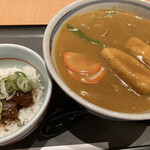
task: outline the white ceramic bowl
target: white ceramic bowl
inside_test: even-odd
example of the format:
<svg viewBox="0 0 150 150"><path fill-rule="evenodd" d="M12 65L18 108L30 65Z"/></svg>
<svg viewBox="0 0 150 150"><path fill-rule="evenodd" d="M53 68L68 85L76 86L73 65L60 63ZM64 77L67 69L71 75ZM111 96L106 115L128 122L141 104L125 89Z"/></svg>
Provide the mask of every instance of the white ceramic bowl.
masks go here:
<svg viewBox="0 0 150 150"><path fill-rule="evenodd" d="M0 68L13 67L15 67L20 68L26 65L35 67L37 70L41 75L42 81L42 85L44 88L44 94L43 103L40 109L31 121L30 121L25 125L15 132L3 138L0 138L0 146L5 145L7 145L15 142L23 138L33 131L39 124L43 117L48 107L49 101L50 103L50 98L52 91L52 85L51 81L48 76L44 60L38 54L32 50L26 47L18 45L12 44L0 44Z"/></svg>
<svg viewBox="0 0 150 150"><path fill-rule="evenodd" d="M97 0L78 0L62 9L62 10L58 12L50 22L47 27L44 35L43 46L43 51L45 60L49 71L54 79L61 88L71 97L75 100L82 105L87 108L88 111L95 114L99 116L106 117L111 119L128 120L143 120L150 119L150 112L137 114L120 113L118 112L108 110L95 105L85 100L72 91L63 81L60 77L57 70L54 60L54 49L53 49L55 41L61 25L67 19L81 13L90 11L103 8L112 8L115 6L116 9L119 9L129 11L139 15L139 14L144 17L150 19L150 2L149 2L145 0Z"/></svg>

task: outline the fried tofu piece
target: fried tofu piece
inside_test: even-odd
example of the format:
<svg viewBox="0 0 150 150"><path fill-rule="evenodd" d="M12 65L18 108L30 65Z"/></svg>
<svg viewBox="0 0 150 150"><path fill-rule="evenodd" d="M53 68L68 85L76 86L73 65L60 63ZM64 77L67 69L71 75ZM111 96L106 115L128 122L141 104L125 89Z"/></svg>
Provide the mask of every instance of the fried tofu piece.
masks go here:
<svg viewBox="0 0 150 150"><path fill-rule="evenodd" d="M150 67L150 46L142 41L142 40L136 37L131 37L127 42L125 46L127 47L129 51L130 51L136 55L139 55L143 57L143 61L149 65Z"/></svg>
<svg viewBox="0 0 150 150"><path fill-rule="evenodd" d="M133 57L125 53L120 50L113 48L104 48L101 52L102 57L106 60L110 67L118 76L121 79L130 86L134 90L139 94L145 94L150 93L150 79L149 81L150 74L150 70L143 65L143 64L139 62Z"/></svg>

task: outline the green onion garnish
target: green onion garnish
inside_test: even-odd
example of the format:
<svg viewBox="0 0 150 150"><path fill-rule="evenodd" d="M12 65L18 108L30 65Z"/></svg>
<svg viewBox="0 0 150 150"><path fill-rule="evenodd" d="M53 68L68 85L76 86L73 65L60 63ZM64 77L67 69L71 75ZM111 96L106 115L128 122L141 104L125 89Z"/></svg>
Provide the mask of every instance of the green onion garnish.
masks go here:
<svg viewBox="0 0 150 150"><path fill-rule="evenodd" d="M14 73L18 76L22 76L27 77L27 75L25 73L18 71Z"/></svg>
<svg viewBox="0 0 150 150"><path fill-rule="evenodd" d="M104 49L106 47L105 44L104 44L100 41L93 39L86 35L85 33L78 29L73 27L74 26L72 26L68 24L67 23L67 27L69 30L70 31L74 33L80 37L81 38L89 42L93 43L97 45L101 45Z"/></svg>
<svg viewBox="0 0 150 150"><path fill-rule="evenodd" d="M37 88L39 84L38 80L34 79L29 79L25 73L17 71L18 72L16 72L12 75L8 76L8 77L1 80L0 81L0 87L1 89L3 84L3 88L5 85L6 91L8 94L8 95L13 93L15 91L19 90L26 93L33 89ZM2 93L2 91L0 88L0 100L5 99L7 95L7 94Z"/></svg>

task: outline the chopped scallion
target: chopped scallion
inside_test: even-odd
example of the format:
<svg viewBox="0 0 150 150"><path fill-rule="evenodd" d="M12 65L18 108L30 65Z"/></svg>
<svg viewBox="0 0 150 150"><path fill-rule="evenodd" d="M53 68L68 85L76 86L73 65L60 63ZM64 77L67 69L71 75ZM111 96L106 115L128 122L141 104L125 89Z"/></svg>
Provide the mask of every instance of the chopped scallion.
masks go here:
<svg viewBox="0 0 150 150"><path fill-rule="evenodd" d="M2 112L2 107L0 107L0 115Z"/></svg>
<svg viewBox="0 0 150 150"><path fill-rule="evenodd" d="M29 80L32 90L33 89L37 88L39 84L38 80L34 79L30 79L32 80Z"/></svg>
<svg viewBox="0 0 150 150"><path fill-rule="evenodd" d="M13 74L7 77L8 78L2 78L4 79L0 80L0 100L6 99L6 101L8 97L9 99L13 94L12 93L18 90L22 91L26 93L33 89L37 88L39 84L38 80L34 79L32 79L28 78L26 74L22 72L18 71Z"/></svg>
<svg viewBox="0 0 150 150"><path fill-rule="evenodd" d="M6 82L6 90L8 94L11 94L14 90L11 84L11 82L12 81L8 80Z"/></svg>
<svg viewBox="0 0 150 150"><path fill-rule="evenodd" d="M25 73L18 71L14 73L18 76L22 76L27 77Z"/></svg>
<svg viewBox="0 0 150 150"><path fill-rule="evenodd" d="M17 80L17 85L19 89L26 93L29 92L31 88L30 87L29 80L23 76L20 76Z"/></svg>
<svg viewBox="0 0 150 150"><path fill-rule="evenodd" d="M93 43L97 45L101 45L104 49L106 47L105 44L104 44L100 41L93 39L86 35L85 33L78 29L73 27L74 26L72 26L68 24L67 23L67 28L72 32L73 32L81 38L89 42Z"/></svg>

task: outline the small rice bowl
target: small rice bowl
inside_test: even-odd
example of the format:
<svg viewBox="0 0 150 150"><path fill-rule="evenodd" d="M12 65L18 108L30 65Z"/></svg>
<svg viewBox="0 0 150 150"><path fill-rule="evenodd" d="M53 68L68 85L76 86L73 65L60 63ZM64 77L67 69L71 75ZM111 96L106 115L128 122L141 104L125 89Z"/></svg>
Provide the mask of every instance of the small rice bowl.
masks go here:
<svg viewBox="0 0 150 150"><path fill-rule="evenodd" d="M26 74L29 78L33 79L37 79L39 82L39 87L33 91L33 98L34 104L27 108L23 108L19 110L18 117L19 120L17 121L10 121L12 122L5 121L6 125L0 124L0 138L2 138L10 134L11 134L19 129L30 121L35 115L38 111L42 105L43 101L43 93L44 87L43 89L40 77L41 78L40 74L38 73L36 69L31 66L25 66L21 68L20 68L15 67L9 68L0 69L0 80L4 78L9 76L10 75L14 74L14 72L19 71L20 71Z"/></svg>

